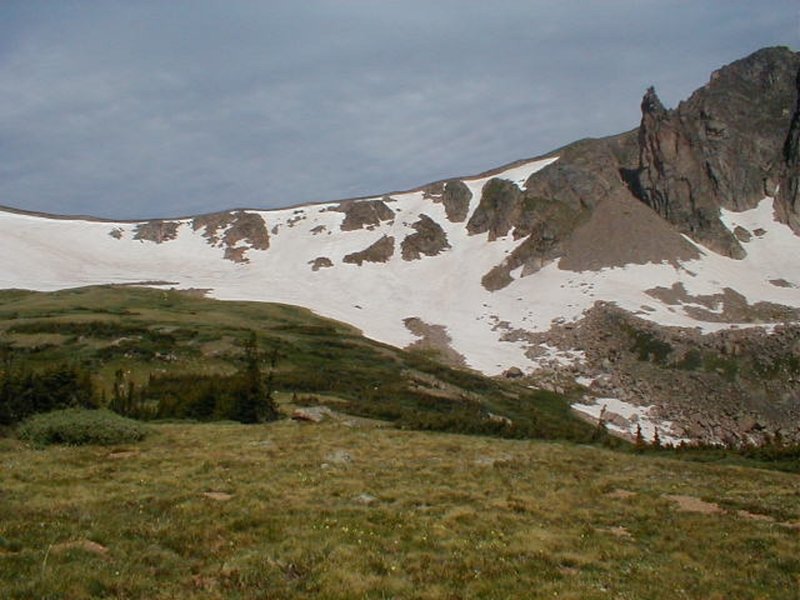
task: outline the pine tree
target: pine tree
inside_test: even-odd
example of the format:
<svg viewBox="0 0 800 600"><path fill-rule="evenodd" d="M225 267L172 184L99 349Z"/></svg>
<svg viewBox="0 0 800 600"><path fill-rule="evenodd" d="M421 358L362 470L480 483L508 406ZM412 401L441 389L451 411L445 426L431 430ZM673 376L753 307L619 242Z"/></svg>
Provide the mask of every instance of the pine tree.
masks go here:
<svg viewBox="0 0 800 600"><path fill-rule="evenodd" d="M274 420L278 419L278 412L271 391L272 374L277 360L277 354L274 350L270 359L271 369L265 381L261 368L262 354L258 347L258 341L255 332L251 332L244 346L245 364L240 376L240 387L234 407L232 418L243 423L256 423Z"/></svg>
<svg viewBox="0 0 800 600"><path fill-rule="evenodd" d="M635 445L636 449L640 451L644 449L646 443L643 436L640 424L637 424L635 439Z"/></svg>

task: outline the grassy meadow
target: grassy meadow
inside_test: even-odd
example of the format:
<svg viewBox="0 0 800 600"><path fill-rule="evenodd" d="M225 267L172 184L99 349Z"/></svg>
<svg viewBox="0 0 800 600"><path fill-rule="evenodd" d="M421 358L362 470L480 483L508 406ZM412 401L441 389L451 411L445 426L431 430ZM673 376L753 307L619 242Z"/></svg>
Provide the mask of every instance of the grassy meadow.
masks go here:
<svg viewBox="0 0 800 600"><path fill-rule="evenodd" d="M0 290L0 382L23 382L61 363L88 376L102 407L120 387L137 391L142 402L152 402L153 378L177 377L163 394L199 379L230 376L242 367L243 345L254 332L266 356L271 390L284 416L301 404L324 404L336 412L319 425L283 419L263 424L156 420L132 423L101 410L42 415L57 425L55 433L40 424L0 423L0 596L4 599L333 598L631 598L797 598L800 587L800 485L796 447L780 461L715 449L675 450L635 449L571 415L568 397L442 365L433 352L406 352L362 337L356 329L290 306L215 301L186 293L127 287L95 287L49 294ZM52 440L105 445L45 445Z"/></svg>
<svg viewBox="0 0 800 600"><path fill-rule="evenodd" d="M33 448L11 438L0 439L0 586L4 598L579 598L797 598L800 587L800 488L796 475L741 467L690 463L573 444L397 430L369 420L341 417L318 425L284 420L264 425L156 423L144 441L125 445Z"/></svg>

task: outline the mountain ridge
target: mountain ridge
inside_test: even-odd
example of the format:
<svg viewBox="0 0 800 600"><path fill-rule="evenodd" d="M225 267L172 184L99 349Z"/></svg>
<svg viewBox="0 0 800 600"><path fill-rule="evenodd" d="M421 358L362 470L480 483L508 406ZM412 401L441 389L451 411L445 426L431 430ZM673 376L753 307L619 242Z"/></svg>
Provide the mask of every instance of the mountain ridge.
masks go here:
<svg viewBox="0 0 800 600"><path fill-rule="evenodd" d="M594 386L614 369L601 361L585 362L605 345L595 335L570 339L555 333L570 323L575 330L592 308L608 303L665 331L653 334L647 325L630 325L658 338L672 339L671 327L709 334L734 327L773 325L800 320L800 239L790 227L800 203L786 196L797 177L797 145L788 141L799 129L795 74L800 70L800 55L785 48L767 48L717 70L708 83L675 109L664 109L653 90L646 92L640 128L610 136L580 140L534 159L525 159L469 177L446 179L402 192L268 210L238 209L181 218L125 221L48 217L16 210L0 212L0 256L5 257L0 286L50 289L107 283L168 281L177 287L203 289L221 299L273 301L303 306L358 327L369 337L404 348L420 341L425 328L435 328L444 355L463 357L466 366L494 376L515 368L548 385L563 385L564 377L587 387L588 406L598 398L624 397L636 419L628 419L628 431L647 420L653 398L659 402L651 426L679 440L711 423L697 439L721 441L728 435L743 440L752 433L731 427L721 432L716 424L725 407L722 387L705 368L718 360L709 354L691 374L703 384L721 388L711 415L685 416L659 394ZM783 402L800 406L800 386L791 372L778 387ZM800 436L797 426L761 411L763 430L788 427L787 435ZM742 398L759 384L754 374L740 372ZM679 351L658 369L683 365ZM760 411L761 400L736 411ZM790 344L785 350L792 356L800 352ZM686 397L696 390L687 383Z"/></svg>

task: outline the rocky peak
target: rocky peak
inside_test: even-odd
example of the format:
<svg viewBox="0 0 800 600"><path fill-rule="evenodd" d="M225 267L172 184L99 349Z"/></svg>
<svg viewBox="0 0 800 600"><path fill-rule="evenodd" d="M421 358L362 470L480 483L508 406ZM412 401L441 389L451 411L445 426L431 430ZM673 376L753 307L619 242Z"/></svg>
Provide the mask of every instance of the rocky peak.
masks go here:
<svg viewBox="0 0 800 600"><path fill-rule="evenodd" d="M657 117L665 115L667 112L666 108L664 107L653 86L652 86L647 89L641 104L641 110L643 115L648 114L653 115Z"/></svg>
<svg viewBox="0 0 800 600"><path fill-rule="evenodd" d="M630 188L640 199L684 233L719 253L738 258L744 256L744 249L719 220L719 209L744 210L752 207L774 188L774 182L784 162L782 153L792 108L795 103L794 79L800 63L798 55L786 48L766 48L716 71L707 85L698 90L675 110L666 110L651 87L642 100L642 118L639 130L639 166Z"/></svg>

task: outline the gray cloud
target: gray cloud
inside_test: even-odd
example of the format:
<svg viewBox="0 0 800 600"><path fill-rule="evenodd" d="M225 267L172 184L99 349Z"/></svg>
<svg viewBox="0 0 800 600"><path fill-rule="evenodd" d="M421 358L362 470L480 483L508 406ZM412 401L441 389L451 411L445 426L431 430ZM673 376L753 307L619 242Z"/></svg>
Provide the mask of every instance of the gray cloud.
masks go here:
<svg viewBox="0 0 800 600"><path fill-rule="evenodd" d="M508 0L491 3L463 0L373 2L366 0L252 3L243 1L145 2L6 2L0 7L0 203L30 210L122 218L173 216L244 206L266 208L406 188L435 179L480 171L511 160L542 153L581 137L612 134L636 126L642 90L654 83L667 105L673 105L707 80L710 71L766 45L795 43L798 11L793 0L771 2L769 9L741 0L696 3L614 0L601 3Z"/></svg>

